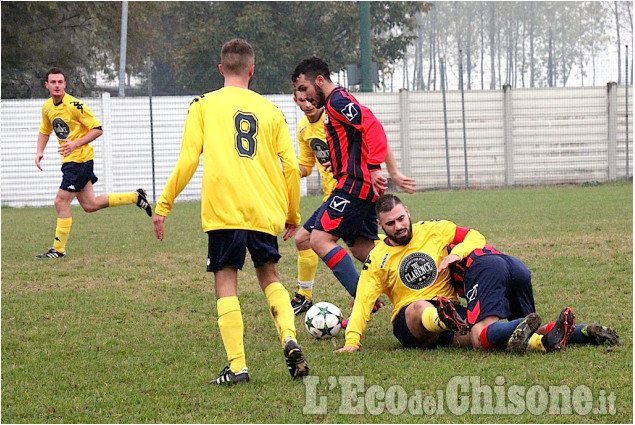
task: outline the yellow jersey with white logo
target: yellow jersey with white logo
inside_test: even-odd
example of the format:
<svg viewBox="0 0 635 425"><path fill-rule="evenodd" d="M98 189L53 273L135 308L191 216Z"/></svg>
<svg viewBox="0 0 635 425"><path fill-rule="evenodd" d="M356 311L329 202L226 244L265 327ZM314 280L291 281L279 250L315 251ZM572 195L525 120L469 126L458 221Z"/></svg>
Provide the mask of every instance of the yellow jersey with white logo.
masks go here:
<svg viewBox="0 0 635 425"><path fill-rule="evenodd" d="M324 192L323 202L326 201L337 184L332 172L325 170L322 164L330 161L330 155L328 145L326 141L324 126L324 110L316 122L311 123L305 115L298 123L297 134L299 145L298 163L307 169L307 176L310 175L314 165L317 164L322 180L323 194Z"/></svg>
<svg viewBox="0 0 635 425"><path fill-rule="evenodd" d="M58 139L58 143L61 145L60 140L65 139L73 141L78 140L91 130L101 126L99 121L85 103L66 93L59 105L55 105L51 97L44 104L42 108L42 119L39 132L46 135L50 135L54 131ZM67 156L62 156L62 163L72 162L83 163L88 161L94 159L94 150L89 142L77 148Z"/></svg>
<svg viewBox="0 0 635 425"><path fill-rule="evenodd" d="M376 299L383 293L387 295L393 305L391 321L392 323L401 309L418 300L430 300L442 296L458 303L458 299L451 282L448 268L438 274L438 266L448 254L447 245L456 244L451 253L463 259L475 249L484 247L486 238L476 230L459 227L447 220L415 222L412 227L413 237L407 245L389 246L385 239L378 243L369 255L363 267L358 284L354 307L346 331L346 345L360 346L360 341Z"/></svg>
<svg viewBox="0 0 635 425"><path fill-rule="evenodd" d="M300 225L300 177L297 160L287 124L283 114L277 106L261 95L250 90L236 87L225 87L196 98L192 101L187 114L179 158L171 175L168 179L155 209L157 214L165 216L169 213L177 196L185 187L197 169L201 153L203 157L203 175L201 199L201 217L203 230L240 229L264 232L276 236L283 230L286 223Z"/></svg>

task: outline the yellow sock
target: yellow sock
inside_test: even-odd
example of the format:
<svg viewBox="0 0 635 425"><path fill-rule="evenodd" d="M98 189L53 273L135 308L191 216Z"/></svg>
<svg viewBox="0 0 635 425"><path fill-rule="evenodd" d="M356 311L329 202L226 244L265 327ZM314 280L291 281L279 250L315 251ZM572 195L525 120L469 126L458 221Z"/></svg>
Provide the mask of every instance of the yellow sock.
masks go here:
<svg viewBox="0 0 635 425"><path fill-rule="evenodd" d="M246 367L246 362L243 341L244 328L238 296L222 297L217 300L218 324L223 342L230 364L230 368L234 373L238 372L244 367Z"/></svg>
<svg viewBox="0 0 635 425"><path fill-rule="evenodd" d="M542 342L543 335L533 334L530 338L529 342L528 343L528 349L532 351L537 351L546 352L546 350Z"/></svg>
<svg viewBox="0 0 635 425"><path fill-rule="evenodd" d="M278 282L273 282L266 287L264 291L270 308L270 312L272 316L282 344L284 346L285 340L288 336L296 340L296 335L293 309L290 302L289 294L282 284Z"/></svg>
<svg viewBox="0 0 635 425"><path fill-rule="evenodd" d="M428 307L424 309L421 317L421 321L425 329L431 332L435 333L439 333L448 329L439 319L436 307Z"/></svg>
<svg viewBox="0 0 635 425"><path fill-rule="evenodd" d="M72 217L66 218L57 218L57 225L55 233L55 237L53 245L53 249L61 253L65 253L65 248L70 232L72 224Z"/></svg>
<svg viewBox="0 0 635 425"><path fill-rule="evenodd" d="M121 206L122 205L137 204L138 196L137 192L131 192L129 193L108 193L108 199L109 207Z"/></svg>
<svg viewBox="0 0 635 425"><path fill-rule="evenodd" d="M311 248L306 250L302 250L298 252L297 266L298 268L298 280L299 288L298 293L304 296L308 300L312 300L312 290L315 277L319 261L319 257Z"/></svg>

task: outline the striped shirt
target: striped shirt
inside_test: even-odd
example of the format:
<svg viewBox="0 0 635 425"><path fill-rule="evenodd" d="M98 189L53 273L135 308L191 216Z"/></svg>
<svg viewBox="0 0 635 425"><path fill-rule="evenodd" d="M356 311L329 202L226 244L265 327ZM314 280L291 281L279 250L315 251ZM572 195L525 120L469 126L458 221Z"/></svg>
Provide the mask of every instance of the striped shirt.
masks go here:
<svg viewBox="0 0 635 425"><path fill-rule="evenodd" d="M338 180L337 188L361 199L375 201L379 196L373 192L370 177L371 172L380 169L387 152L387 139L382 125L369 108L362 105L349 93L343 87L338 87L331 92L326 101L325 131L330 151L331 163L334 177Z"/></svg>

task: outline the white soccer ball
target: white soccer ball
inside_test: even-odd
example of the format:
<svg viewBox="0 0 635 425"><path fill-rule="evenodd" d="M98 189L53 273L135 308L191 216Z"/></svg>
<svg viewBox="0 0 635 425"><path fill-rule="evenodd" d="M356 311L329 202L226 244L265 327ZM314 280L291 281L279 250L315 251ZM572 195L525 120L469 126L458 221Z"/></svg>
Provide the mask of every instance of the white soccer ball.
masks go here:
<svg viewBox="0 0 635 425"><path fill-rule="evenodd" d="M342 315L340 309L336 306L328 302L319 302L312 306L307 312L305 318L305 325L310 334L317 339L327 339L337 336L341 328L342 322Z"/></svg>

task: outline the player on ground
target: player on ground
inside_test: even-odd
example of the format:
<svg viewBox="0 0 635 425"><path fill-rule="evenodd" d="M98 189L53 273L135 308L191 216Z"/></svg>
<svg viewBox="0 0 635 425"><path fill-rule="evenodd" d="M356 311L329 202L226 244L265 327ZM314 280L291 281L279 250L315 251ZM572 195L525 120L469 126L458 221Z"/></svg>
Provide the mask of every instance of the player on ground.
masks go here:
<svg viewBox="0 0 635 425"><path fill-rule="evenodd" d="M308 101L305 94L299 93L294 90L294 101L305 115L298 124L297 136L299 144L299 152L298 159L301 177L308 177L311 173L316 163L322 179L322 186L324 195L323 202L327 200L337 183L330 169L330 156L324 130L324 108L316 108L312 103ZM319 257L310 247L310 238L315 217L319 211L319 207L297 232L294 239L298 253L298 289L291 302L296 316L308 310L312 304L314 279L317 271ZM407 193L414 193L416 186L414 179L405 176L399 171L392 151L389 146L386 157L387 170L395 184Z"/></svg>
<svg viewBox="0 0 635 425"><path fill-rule="evenodd" d="M62 258L66 256L66 247L72 224L72 219L70 205L76 197L85 212L91 213L104 208L131 204L135 204L152 217L152 208L143 189L138 189L134 192L126 193L95 195L93 185L98 179L93 172L94 150L90 143L102 135L103 130L99 121L85 103L65 92L66 84L65 76L61 68L52 68L47 72L45 85L51 96L42 106L42 120L39 130L35 160L36 166L42 171L41 161L51 133L55 132L59 142L58 151L62 157L62 168L63 178L54 203L57 211L57 223L53 247L43 254L38 254L36 258Z"/></svg>
<svg viewBox="0 0 635 425"><path fill-rule="evenodd" d="M279 258L277 235L284 231L283 239L292 237L300 223L300 180L297 160L284 116L273 103L248 88L255 69L254 50L246 41L235 39L223 44L219 69L224 78L224 87L196 98L191 104L186 119L180 156L157 204L154 219L154 228L157 239L163 240L165 218L172 208L175 199L188 183L196 170L202 152L204 165L201 200L202 229L209 235L207 271L214 273L219 328L229 363L210 384L229 384L249 381L243 342L244 327L237 291L237 275L249 250L260 286L266 296L292 379L308 375L309 367L297 342L293 311L288 293L280 281L277 265Z"/></svg>
<svg viewBox="0 0 635 425"><path fill-rule="evenodd" d="M448 268L449 264L462 260L475 249L484 247L485 239L477 230L460 227L446 220L411 223L408 210L398 197L388 194L380 197L376 205L378 221L386 236L369 255L362 270L352 314L346 332L346 345L337 351L355 352L361 347L361 337L369 319L374 302L381 293L387 294L394 307L392 314L393 333L405 348L428 348L438 344L449 345L455 338L454 331L467 334L467 326L457 311L461 309L454 288L451 283ZM449 256L446 246L455 244ZM462 339L470 338L465 335Z"/></svg>
<svg viewBox="0 0 635 425"><path fill-rule="evenodd" d="M520 354L528 350L547 352L563 349L567 343L601 344L607 342L612 345L618 344L619 340L614 330L596 324L586 325L575 325L574 315L569 307L564 308L558 319L542 328L541 333L537 332L541 322L540 316L536 313L531 280L531 272L519 259L502 253L490 245L486 245L483 249L476 249L461 261L450 265L450 275L459 295L467 300L467 323L470 328L470 339L473 347L487 350L506 347L508 352ZM452 249L450 244L448 251Z"/></svg>
<svg viewBox="0 0 635 425"><path fill-rule="evenodd" d="M292 79L295 91L303 95L317 108L325 108L324 124L331 166L337 186L315 216L314 227L310 237L310 247L324 261L351 296L355 297L359 275L351 258L343 247L337 244L338 239L344 240L355 258L363 262L378 240L375 207L376 198L386 189L387 179L383 176L381 165L385 159L388 145L384 130L380 122L368 108L359 104L344 88L336 86L331 80L328 64L314 56L300 62L292 73Z"/></svg>

